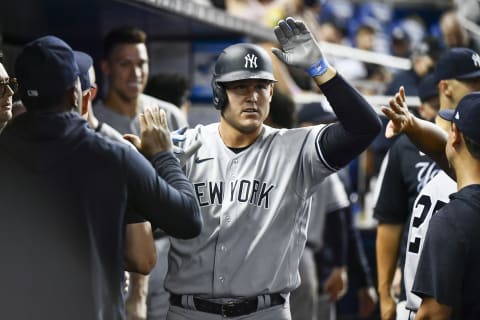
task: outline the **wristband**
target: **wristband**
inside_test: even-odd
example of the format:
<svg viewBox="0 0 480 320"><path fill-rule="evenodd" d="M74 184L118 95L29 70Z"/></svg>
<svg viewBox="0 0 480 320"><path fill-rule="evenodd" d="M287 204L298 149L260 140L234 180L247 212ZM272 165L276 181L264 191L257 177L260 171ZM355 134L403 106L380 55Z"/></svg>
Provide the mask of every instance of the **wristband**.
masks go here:
<svg viewBox="0 0 480 320"><path fill-rule="evenodd" d="M100 132L101 128L102 130L103 122L99 122L98 126L95 128L95 132Z"/></svg>
<svg viewBox="0 0 480 320"><path fill-rule="evenodd" d="M319 76L325 73L328 69L329 65L327 61L322 56L322 58L307 69L307 71L311 78L312 77Z"/></svg>

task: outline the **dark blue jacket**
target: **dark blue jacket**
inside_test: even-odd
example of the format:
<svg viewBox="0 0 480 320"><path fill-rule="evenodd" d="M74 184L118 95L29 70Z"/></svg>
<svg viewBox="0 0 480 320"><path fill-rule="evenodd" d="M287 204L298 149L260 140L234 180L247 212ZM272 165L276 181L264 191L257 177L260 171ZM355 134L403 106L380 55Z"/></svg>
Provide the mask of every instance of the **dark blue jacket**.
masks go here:
<svg viewBox="0 0 480 320"><path fill-rule="evenodd" d="M106 140L89 129L86 122L75 113L45 113L20 115L0 136L0 250L1 254L0 273L2 277L0 295L0 313L4 319L124 319L122 292L125 222L136 218L126 215L127 211L144 218L173 237L190 238L200 234L202 221L194 191L171 152L163 152L156 155L151 164L140 154L128 146Z"/></svg>

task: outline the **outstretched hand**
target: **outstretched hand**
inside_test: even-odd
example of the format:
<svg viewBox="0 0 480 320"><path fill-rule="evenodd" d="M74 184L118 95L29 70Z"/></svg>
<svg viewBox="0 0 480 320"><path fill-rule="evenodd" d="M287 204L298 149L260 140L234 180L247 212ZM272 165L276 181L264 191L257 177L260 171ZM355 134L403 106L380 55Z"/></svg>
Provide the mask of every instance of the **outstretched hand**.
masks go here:
<svg viewBox="0 0 480 320"><path fill-rule="evenodd" d="M386 107L381 108L382 112L388 117L390 121L388 122L385 133L385 138L391 138L407 130L413 123L414 117L409 111L406 102L405 88L402 85L399 90L392 99L389 100L389 104L390 108Z"/></svg>
<svg viewBox="0 0 480 320"><path fill-rule="evenodd" d="M305 69L309 68L321 59L323 55L317 42L306 26L302 21L289 17L284 20L280 20L278 24L274 29L274 32L281 46L282 50L276 48L272 48L272 52L285 64Z"/></svg>
<svg viewBox="0 0 480 320"><path fill-rule="evenodd" d="M172 151L172 143L165 112L157 106L154 106L150 108L146 108L142 114L140 114L140 124L141 138L130 134L124 135L124 138L129 141L144 155L149 158L162 151Z"/></svg>

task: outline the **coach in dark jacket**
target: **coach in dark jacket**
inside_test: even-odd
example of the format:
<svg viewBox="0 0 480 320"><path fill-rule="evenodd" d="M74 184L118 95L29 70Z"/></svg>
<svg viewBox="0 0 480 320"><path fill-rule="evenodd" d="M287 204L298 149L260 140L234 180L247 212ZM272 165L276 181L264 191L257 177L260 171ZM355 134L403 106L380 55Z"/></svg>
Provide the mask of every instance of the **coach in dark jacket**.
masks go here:
<svg viewBox="0 0 480 320"><path fill-rule="evenodd" d="M78 67L72 50L64 41L48 35L26 45L16 61L15 72L20 84L20 94L28 112L16 118L0 137L0 248L1 256L0 273L2 277L0 299L0 317L7 319L124 319L122 292L125 230L126 223L147 220L173 237L190 238L198 235L203 224L193 188L182 172L171 150L170 136L162 120L165 116L156 109L147 112L143 118L142 153L150 159L151 163L132 148L105 140L91 130L77 112L81 106L81 96Z"/></svg>

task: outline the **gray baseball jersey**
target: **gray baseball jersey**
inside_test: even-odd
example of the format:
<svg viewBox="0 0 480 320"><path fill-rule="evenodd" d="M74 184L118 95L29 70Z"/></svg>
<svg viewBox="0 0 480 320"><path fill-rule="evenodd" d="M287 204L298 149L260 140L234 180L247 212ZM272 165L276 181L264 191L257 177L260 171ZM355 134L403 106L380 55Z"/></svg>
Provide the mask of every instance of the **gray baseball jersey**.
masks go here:
<svg viewBox="0 0 480 320"><path fill-rule="evenodd" d="M450 178L444 171L440 171L436 176L426 184L417 197L414 204L410 222L406 252L404 272L404 278L407 301L406 308L415 312L418 310L421 304L421 298L411 292L420 256L423 248L425 237L427 233L430 220L433 214L437 212L441 207L449 202L449 195L457 191L457 186L455 181Z"/></svg>
<svg viewBox="0 0 480 320"><path fill-rule="evenodd" d="M150 106L157 105L166 112L168 126L172 131L185 126L188 126L188 122L186 121L185 117L177 107L169 102L163 101L141 93L140 100L140 108L138 114L132 118L118 113L106 107L103 101L98 101L94 106L94 112L99 121L107 123L110 125L122 134L131 133L136 135L140 135L139 113L143 112L144 108Z"/></svg>
<svg viewBox="0 0 480 320"><path fill-rule="evenodd" d="M197 139L202 139L203 145L188 161L185 168L187 176L193 184L202 210L204 225L201 235L191 240L181 240L172 238L166 287L169 291L179 294L193 294L208 297L241 297L280 292L289 292L299 285L298 267L299 260L306 242L309 199L317 185L334 170L327 165L318 142L326 126L294 129L274 129L265 125L256 141L245 150L235 153L225 146L219 134L218 123L187 130L185 148Z"/></svg>
<svg viewBox="0 0 480 320"><path fill-rule="evenodd" d="M317 188L311 199L310 217L308 223L308 229L307 238L308 242L314 245L315 249L320 249L323 245L323 238L325 219L326 214L349 206L349 202L348 197L342 182L337 174L332 174L325 179Z"/></svg>

